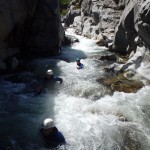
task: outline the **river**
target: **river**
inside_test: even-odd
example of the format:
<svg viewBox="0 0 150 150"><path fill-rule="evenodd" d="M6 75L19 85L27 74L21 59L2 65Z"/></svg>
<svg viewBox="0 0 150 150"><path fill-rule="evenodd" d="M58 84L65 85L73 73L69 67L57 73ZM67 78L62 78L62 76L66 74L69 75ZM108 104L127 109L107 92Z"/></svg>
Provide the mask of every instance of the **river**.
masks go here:
<svg viewBox="0 0 150 150"><path fill-rule="evenodd" d="M63 84L56 83L55 86L51 86L46 92L38 96L34 96L32 94L26 94L19 92L24 89L25 85L24 83L13 83L9 81L4 81L1 77L0 86L0 134L0 149L4 150L9 147L10 149L17 150L45 150L42 144L41 138L39 134L39 129L42 122L45 118L50 117L54 120L55 124L65 137L67 144L59 148L61 150L150 150L150 89L149 85L143 88L136 93L130 93L116 92L112 95L109 95L109 90L102 85L96 82L97 78L104 76L103 68L106 64L106 62L99 61L91 58L94 55L101 55L109 53L106 48L96 46L95 41L78 36L80 42L75 44L70 47L63 47L62 50L61 55L57 57L45 58L35 60L30 64L35 73L39 74L45 72L49 68L53 69L55 75L63 78ZM84 68L80 70L76 69L76 65L75 61L77 57L81 58L81 62L84 64ZM66 34L74 35L69 29Z"/></svg>

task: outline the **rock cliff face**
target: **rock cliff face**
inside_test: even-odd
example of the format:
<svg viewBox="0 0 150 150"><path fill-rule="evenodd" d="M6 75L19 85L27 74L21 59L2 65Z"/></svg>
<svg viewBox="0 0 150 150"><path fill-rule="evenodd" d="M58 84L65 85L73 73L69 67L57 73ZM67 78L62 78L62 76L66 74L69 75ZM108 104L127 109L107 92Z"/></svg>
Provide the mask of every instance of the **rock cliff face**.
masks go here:
<svg viewBox="0 0 150 150"><path fill-rule="evenodd" d="M138 35L146 45L150 45L150 21L149 23L150 17L150 1L148 0L104 0L106 1L100 0L73 0L70 4L68 10L68 14L67 14L65 19L64 20L66 27L70 26L70 25L74 27L77 34L83 35L92 38L98 39L101 33L108 35L112 34L110 33L115 33L115 35L112 49L116 52L120 53L121 54L131 53L131 51L135 51L136 49L135 39Z"/></svg>
<svg viewBox="0 0 150 150"><path fill-rule="evenodd" d="M140 40L146 44L144 45L150 45L150 21L149 23L150 17L150 1L148 0L147 1L143 0L137 1L139 0L133 0L131 1L130 1L123 12L118 25L116 29L113 47L114 50L121 53L124 52L131 53L131 51L136 51L136 48L137 44L135 43L135 39L136 37L140 37Z"/></svg>
<svg viewBox="0 0 150 150"><path fill-rule="evenodd" d="M128 4L123 12L118 25L116 29L114 41L112 46L112 50L119 53L123 54L123 53L131 55L128 57L130 58L127 62L121 69L122 70L132 70L137 73L141 75L144 81L146 79L150 80L150 75L149 77L150 71L150 0L130 0Z"/></svg>
<svg viewBox="0 0 150 150"><path fill-rule="evenodd" d="M7 65L7 60L14 62L14 57L12 60L12 58L17 52L21 52L22 55L26 54L28 58L28 56L36 54L43 55L54 55L59 53L59 50L61 46L61 42L64 36L64 32L60 22L59 4L59 0L5 0L1 0L0 3L0 68L1 70L6 69Z"/></svg>
<svg viewBox="0 0 150 150"><path fill-rule="evenodd" d="M122 13L122 9L124 9L124 5L123 1L122 4L118 3L118 6L114 1L110 0L79 0L75 0L71 2L68 13L64 21L67 27L68 26L73 25L74 28L75 26L76 32L76 33L87 37L92 38L99 39L99 35L102 33L113 33L115 28L117 25L119 21L121 13Z"/></svg>

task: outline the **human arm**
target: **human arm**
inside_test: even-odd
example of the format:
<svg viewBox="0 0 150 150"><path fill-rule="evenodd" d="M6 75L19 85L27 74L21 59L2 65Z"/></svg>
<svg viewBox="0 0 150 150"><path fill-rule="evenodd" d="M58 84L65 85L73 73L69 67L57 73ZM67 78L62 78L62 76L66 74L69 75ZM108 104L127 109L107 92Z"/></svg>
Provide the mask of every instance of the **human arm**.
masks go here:
<svg viewBox="0 0 150 150"><path fill-rule="evenodd" d="M63 80L62 78L58 77L54 77L55 82L56 81L60 81L60 84L62 84Z"/></svg>
<svg viewBox="0 0 150 150"><path fill-rule="evenodd" d="M81 64L77 66L77 69L82 69L84 67L83 64Z"/></svg>

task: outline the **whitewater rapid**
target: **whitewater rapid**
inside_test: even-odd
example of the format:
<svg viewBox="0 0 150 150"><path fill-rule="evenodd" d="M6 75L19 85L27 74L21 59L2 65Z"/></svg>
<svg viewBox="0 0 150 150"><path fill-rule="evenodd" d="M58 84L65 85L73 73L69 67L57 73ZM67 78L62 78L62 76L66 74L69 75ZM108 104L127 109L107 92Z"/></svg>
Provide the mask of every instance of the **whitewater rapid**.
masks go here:
<svg viewBox="0 0 150 150"><path fill-rule="evenodd" d="M116 92L112 95L108 95L108 89L101 84L97 83L96 79L100 77L104 76L103 67L105 64L104 62L92 59L91 56L95 55L109 53L106 48L102 47L101 48L96 45L96 41L77 36L81 42L75 44L70 47L62 47L62 53L59 57L55 57L47 59L39 59L32 62L31 66L37 74L41 74L49 68L53 69L55 75L57 75L63 79L63 84L56 83L56 85L47 90L47 92L39 96L35 97L29 94L14 94L14 91L20 91L26 87L23 83L13 83L6 81L1 81L0 88L1 97L0 100L0 120L1 128L0 133L1 137L0 144L3 142L11 146L16 150L45 150L42 144L40 136L38 134L38 130L43 120L48 117L54 119L55 124L65 137L67 144L59 148L61 150L134 150L149 150L150 146L150 103L149 99L150 95L150 87L148 86L143 88L136 93L130 93ZM75 59L78 57L81 58L81 62L84 64L84 68L81 70L76 69ZM74 35L71 30L67 30L66 34Z"/></svg>

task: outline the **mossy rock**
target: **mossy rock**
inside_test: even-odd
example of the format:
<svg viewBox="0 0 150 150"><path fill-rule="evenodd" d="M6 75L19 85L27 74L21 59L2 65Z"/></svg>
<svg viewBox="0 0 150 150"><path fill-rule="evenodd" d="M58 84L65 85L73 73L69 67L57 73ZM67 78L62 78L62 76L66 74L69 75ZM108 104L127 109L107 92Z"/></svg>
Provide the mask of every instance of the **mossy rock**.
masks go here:
<svg viewBox="0 0 150 150"><path fill-rule="evenodd" d="M128 93L134 93L136 92L144 86L144 84L140 81L132 80L132 81L127 79L122 75L124 74L118 74L117 76L111 77L108 78L103 80L104 85L106 85L110 87L111 87L112 91L116 91Z"/></svg>

